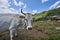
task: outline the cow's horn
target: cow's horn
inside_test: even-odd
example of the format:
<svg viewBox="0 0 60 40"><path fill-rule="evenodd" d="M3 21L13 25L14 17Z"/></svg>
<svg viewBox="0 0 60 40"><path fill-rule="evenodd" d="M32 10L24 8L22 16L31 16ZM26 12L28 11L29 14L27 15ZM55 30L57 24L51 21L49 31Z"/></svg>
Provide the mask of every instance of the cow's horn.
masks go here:
<svg viewBox="0 0 60 40"><path fill-rule="evenodd" d="M25 15L25 12L24 14L21 8L21 13Z"/></svg>

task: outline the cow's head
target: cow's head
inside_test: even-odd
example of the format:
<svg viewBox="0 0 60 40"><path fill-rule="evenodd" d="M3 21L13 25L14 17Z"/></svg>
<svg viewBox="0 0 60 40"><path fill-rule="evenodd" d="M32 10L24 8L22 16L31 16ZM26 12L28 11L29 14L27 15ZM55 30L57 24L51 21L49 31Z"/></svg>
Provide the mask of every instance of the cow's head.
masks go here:
<svg viewBox="0 0 60 40"><path fill-rule="evenodd" d="M32 28L32 23L31 25L32 18L32 14L28 13L23 13L21 8L21 13L25 15L25 20L26 28L29 30L33 29Z"/></svg>

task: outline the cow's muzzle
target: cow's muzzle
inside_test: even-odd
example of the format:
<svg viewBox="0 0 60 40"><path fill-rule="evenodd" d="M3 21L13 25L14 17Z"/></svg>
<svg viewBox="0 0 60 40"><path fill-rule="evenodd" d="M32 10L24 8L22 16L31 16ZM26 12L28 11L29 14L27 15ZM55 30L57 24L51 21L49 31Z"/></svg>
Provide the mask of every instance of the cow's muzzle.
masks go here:
<svg viewBox="0 0 60 40"><path fill-rule="evenodd" d="M28 30L32 30L32 28L28 28Z"/></svg>
<svg viewBox="0 0 60 40"><path fill-rule="evenodd" d="M27 26L27 30L32 30L32 26Z"/></svg>

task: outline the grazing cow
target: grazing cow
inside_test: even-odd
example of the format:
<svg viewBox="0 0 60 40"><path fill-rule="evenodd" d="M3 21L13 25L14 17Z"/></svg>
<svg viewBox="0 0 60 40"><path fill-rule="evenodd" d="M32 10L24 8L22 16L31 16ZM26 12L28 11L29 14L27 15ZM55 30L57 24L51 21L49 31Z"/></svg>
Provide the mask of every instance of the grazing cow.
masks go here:
<svg viewBox="0 0 60 40"><path fill-rule="evenodd" d="M0 31L5 31L5 30L9 30L10 31L10 40L13 40L14 35L17 36L17 28L19 28L19 26L24 28L24 27L27 28L27 30L31 30L32 29L31 21L32 21L32 14L29 13L23 13L21 8L21 13L24 14L24 16L21 16L21 15L16 15L16 14L11 15L11 14L0 14ZM15 34L13 35L13 34Z"/></svg>

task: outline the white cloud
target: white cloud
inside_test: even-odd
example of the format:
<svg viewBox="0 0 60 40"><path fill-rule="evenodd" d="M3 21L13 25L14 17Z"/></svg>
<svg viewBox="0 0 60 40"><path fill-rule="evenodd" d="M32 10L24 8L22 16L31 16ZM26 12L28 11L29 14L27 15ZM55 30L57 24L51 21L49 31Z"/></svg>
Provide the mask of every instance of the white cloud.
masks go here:
<svg viewBox="0 0 60 40"><path fill-rule="evenodd" d="M50 0L41 0L42 2L43 3L48 1Z"/></svg>
<svg viewBox="0 0 60 40"><path fill-rule="evenodd" d="M33 12L32 10L33 14L37 13L37 10L33 10Z"/></svg>
<svg viewBox="0 0 60 40"><path fill-rule="evenodd" d="M53 5L52 5L48 8L51 9L52 9L60 7L60 1L55 2Z"/></svg>
<svg viewBox="0 0 60 40"><path fill-rule="evenodd" d="M59 8L60 6L60 5L58 6L56 7Z"/></svg>
<svg viewBox="0 0 60 40"><path fill-rule="evenodd" d="M26 3L23 8L26 8L27 7Z"/></svg>
<svg viewBox="0 0 60 40"><path fill-rule="evenodd" d="M16 0L14 0L14 4L17 6L23 7L22 6L24 7L22 8L26 8L28 6L26 4L20 1L17 3Z"/></svg>
<svg viewBox="0 0 60 40"><path fill-rule="evenodd" d="M18 4L16 1L17 0L14 0L14 4L17 6L18 6L22 7L20 6L24 5L24 3L20 1L19 2Z"/></svg>
<svg viewBox="0 0 60 40"><path fill-rule="evenodd" d="M0 0L0 9L2 7L7 8L9 6L8 1L9 0Z"/></svg>
<svg viewBox="0 0 60 40"><path fill-rule="evenodd" d="M13 14L18 13L18 11L12 8L0 8L0 13L15 13Z"/></svg>
<svg viewBox="0 0 60 40"><path fill-rule="evenodd" d="M9 8L10 4L10 3L7 2L10 0L0 0L0 13L15 13L13 14L18 13L19 15L20 11L19 13L20 10L17 10L13 8Z"/></svg>
<svg viewBox="0 0 60 40"><path fill-rule="evenodd" d="M22 6L25 5L23 2L19 1L18 6Z"/></svg>
<svg viewBox="0 0 60 40"><path fill-rule="evenodd" d="M9 0L0 0L0 13L6 11L9 6L8 1ZM5 9L6 9L6 10L5 11Z"/></svg>
<svg viewBox="0 0 60 40"><path fill-rule="evenodd" d="M18 6L18 2L17 4L16 0L13 0L15 5Z"/></svg>

